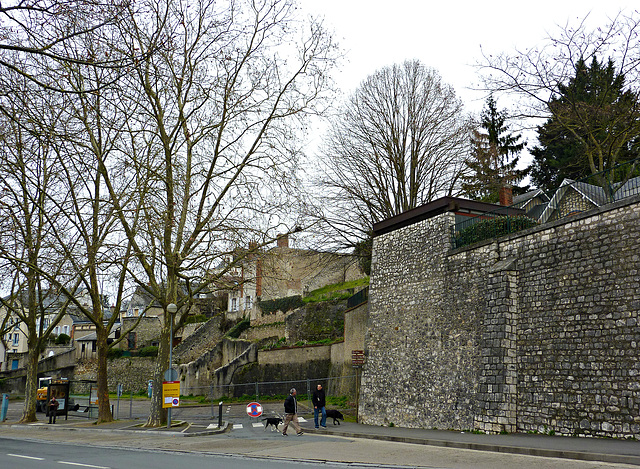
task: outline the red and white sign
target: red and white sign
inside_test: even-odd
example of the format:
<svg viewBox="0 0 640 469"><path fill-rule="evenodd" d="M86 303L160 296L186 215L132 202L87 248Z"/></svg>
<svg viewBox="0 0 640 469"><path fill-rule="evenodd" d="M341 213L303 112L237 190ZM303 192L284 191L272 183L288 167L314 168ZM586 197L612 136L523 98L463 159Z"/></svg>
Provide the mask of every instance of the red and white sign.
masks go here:
<svg viewBox="0 0 640 469"><path fill-rule="evenodd" d="M256 402L253 402L248 404L246 409L247 413L250 417L259 417L263 414L263 409L262 405Z"/></svg>

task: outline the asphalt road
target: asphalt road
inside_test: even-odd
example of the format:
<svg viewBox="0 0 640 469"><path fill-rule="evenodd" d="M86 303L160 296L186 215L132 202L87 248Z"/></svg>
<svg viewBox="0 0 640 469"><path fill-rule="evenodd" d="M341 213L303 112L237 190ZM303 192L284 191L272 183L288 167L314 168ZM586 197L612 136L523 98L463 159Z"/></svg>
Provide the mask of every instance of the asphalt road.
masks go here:
<svg viewBox="0 0 640 469"><path fill-rule="evenodd" d="M60 443L38 442L0 438L0 467L27 469L71 468L80 469L84 468L95 469L172 469L181 468L272 469L304 466L309 467L310 463L301 461L287 461L270 459L190 453L180 453L110 448L98 448ZM323 462L322 467L346 467Z"/></svg>
<svg viewBox="0 0 640 469"><path fill-rule="evenodd" d="M159 431L113 431L97 428L88 421L67 429L63 419L55 426L45 425L42 418L36 425L16 425L9 423L0 425L0 469L24 469L57 467L80 468L84 467L142 469L149 467L161 469L211 468L340 467L361 467L396 468L417 467L435 469L527 469L585 469L638 468L638 466L460 449L357 438L309 431L299 438L291 434L285 438L278 432L264 429L261 419L248 418L245 405L223 406L223 420L235 424L228 433L204 436L178 437ZM183 418L196 425L209 426L218 419L211 419L211 407L191 408L183 407L175 418ZM265 404L265 416L279 415L281 404ZM19 405L11 410L11 420L18 421ZM141 402L138 411L149 405ZM308 420L304 425L309 428L314 425ZM217 418L217 405L214 409Z"/></svg>

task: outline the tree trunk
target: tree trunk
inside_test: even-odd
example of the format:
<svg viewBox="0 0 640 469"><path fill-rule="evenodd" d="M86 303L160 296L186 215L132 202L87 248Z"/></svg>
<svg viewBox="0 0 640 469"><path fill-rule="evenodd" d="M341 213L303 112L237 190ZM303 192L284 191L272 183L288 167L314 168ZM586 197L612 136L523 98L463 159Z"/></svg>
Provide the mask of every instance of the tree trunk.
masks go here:
<svg viewBox="0 0 640 469"><path fill-rule="evenodd" d="M98 423L109 422L113 421L113 417L111 410L108 390L107 367L107 356L108 352L107 337L108 331L103 327L98 327L96 331L97 339L97 383L98 405Z"/></svg>
<svg viewBox="0 0 640 469"><path fill-rule="evenodd" d="M37 422L36 412L36 408L38 381L37 376L38 370L39 348L37 339L30 338L28 342L29 348L27 358L26 376L25 399L22 416L19 423Z"/></svg>
<svg viewBox="0 0 640 469"><path fill-rule="evenodd" d="M169 323L165 320L161 334L158 351L158 355L154 370L153 385L153 389L150 413L145 427L157 427L161 426L167 422L167 411L162 406L162 386L164 373L169 367Z"/></svg>

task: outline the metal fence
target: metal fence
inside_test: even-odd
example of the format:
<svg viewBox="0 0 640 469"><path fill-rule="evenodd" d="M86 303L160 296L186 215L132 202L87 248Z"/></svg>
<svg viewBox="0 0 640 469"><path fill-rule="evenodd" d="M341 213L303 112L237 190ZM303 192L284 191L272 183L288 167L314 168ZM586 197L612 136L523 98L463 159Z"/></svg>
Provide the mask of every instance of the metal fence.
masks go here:
<svg viewBox="0 0 640 469"><path fill-rule="evenodd" d="M356 375L327 378L317 378L311 379L244 383L224 385L211 385L207 387L192 387L196 395L201 396L212 402L232 398L245 398L245 400L258 400L262 398L284 399L289 393L292 388L296 388L299 401L310 400L313 392L318 384L322 385L328 395L345 397L349 399L355 399L356 387Z"/></svg>
<svg viewBox="0 0 640 469"><path fill-rule="evenodd" d="M588 176L577 181L565 179L551 196L540 191L531 191L529 199L525 198L507 207L500 207L493 211L472 216L456 215L457 221L451 228L452 247L455 249L481 241L495 238L543 224L566 218L640 194L640 158L616 166L612 169Z"/></svg>

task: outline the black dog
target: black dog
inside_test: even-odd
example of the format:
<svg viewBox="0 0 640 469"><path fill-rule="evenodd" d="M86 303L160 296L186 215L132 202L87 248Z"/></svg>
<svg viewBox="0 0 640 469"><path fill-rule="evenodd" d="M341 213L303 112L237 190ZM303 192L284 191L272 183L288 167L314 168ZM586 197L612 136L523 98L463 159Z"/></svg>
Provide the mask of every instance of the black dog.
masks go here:
<svg viewBox="0 0 640 469"><path fill-rule="evenodd" d="M336 422L339 426L340 425L340 421L338 419L344 420L344 416L343 415L340 411L332 409L328 409L327 408L326 413L327 418L332 418L333 420L333 424L336 425Z"/></svg>
<svg viewBox="0 0 640 469"><path fill-rule="evenodd" d="M266 422L265 423L265 432L267 428L270 425L274 427L277 432L278 430L278 424L283 423L283 419L281 418L276 418L270 417L268 418L261 419Z"/></svg>

